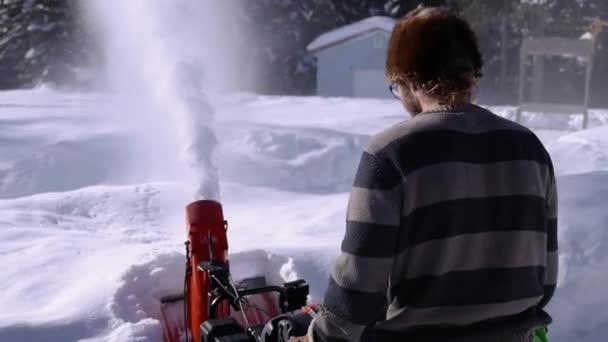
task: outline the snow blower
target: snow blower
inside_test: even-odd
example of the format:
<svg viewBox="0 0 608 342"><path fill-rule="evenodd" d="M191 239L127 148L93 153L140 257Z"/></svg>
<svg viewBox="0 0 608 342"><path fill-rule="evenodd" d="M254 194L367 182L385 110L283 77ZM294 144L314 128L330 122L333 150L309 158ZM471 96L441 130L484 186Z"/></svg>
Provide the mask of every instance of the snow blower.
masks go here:
<svg viewBox="0 0 608 342"><path fill-rule="evenodd" d="M186 262L183 294L161 297L161 319L163 323L163 342L283 342L294 336L304 336L311 319L311 311L306 307L309 290L308 284L303 280L286 283L281 286L268 286L263 277L243 280L236 284L231 276L228 258L227 223L224 219L221 204L210 200L192 202L186 208Z"/></svg>

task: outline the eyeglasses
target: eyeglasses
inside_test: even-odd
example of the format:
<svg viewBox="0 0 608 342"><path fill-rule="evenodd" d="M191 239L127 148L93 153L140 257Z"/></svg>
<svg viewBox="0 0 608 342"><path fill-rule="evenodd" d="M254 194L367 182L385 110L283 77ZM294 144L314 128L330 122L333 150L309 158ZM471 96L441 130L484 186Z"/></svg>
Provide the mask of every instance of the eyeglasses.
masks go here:
<svg viewBox="0 0 608 342"><path fill-rule="evenodd" d="M401 99L400 88L399 84L395 82L391 82L389 86L389 89L392 95L397 99Z"/></svg>

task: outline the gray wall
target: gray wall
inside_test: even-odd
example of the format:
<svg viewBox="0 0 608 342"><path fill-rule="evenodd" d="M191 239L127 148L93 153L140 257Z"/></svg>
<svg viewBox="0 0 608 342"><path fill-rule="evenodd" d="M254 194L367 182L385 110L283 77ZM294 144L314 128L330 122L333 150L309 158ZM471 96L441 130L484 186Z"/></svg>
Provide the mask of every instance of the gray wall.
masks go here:
<svg viewBox="0 0 608 342"><path fill-rule="evenodd" d="M385 61L386 57L387 45L390 34L383 31L378 31L374 34L363 37L321 50L317 54L317 94L321 96L353 96L353 89L354 87L353 76L355 69L377 69L382 72L384 72ZM388 88L388 83L377 86L386 88L383 97L391 97ZM374 48L374 37L378 37L382 43L380 48Z"/></svg>

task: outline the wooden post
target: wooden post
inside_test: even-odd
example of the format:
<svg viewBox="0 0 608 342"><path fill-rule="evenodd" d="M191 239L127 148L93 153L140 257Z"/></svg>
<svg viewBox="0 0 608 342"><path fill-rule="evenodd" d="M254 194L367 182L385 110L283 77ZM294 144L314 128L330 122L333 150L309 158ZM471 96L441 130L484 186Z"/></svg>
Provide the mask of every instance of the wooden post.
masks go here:
<svg viewBox="0 0 608 342"><path fill-rule="evenodd" d="M544 62L543 55L539 54L533 54L533 66L532 75L533 79L532 86L532 100L536 102L542 102L543 93L544 69ZM542 19L544 15L543 10L540 6L536 6L534 12L534 18L535 16L533 31L533 38L544 38L544 29L545 21Z"/></svg>
<svg viewBox="0 0 608 342"><path fill-rule="evenodd" d="M586 129L588 125L588 111L590 92L591 80L593 68L594 53L595 47L595 38L594 36L593 43L594 48L587 60L587 64L585 81L584 94L584 100L583 102L585 109L583 121L583 129Z"/></svg>
<svg viewBox="0 0 608 342"><path fill-rule="evenodd" d="M516 116L516 122L520 123L522 114L522 105L526 99L524 97L525 93L525 89L526 79L525 75L526 63L526 48L525 43L522 42L520 53L520 59L519 82L519 86L518 93L519 105L517 109Z"/></svg>
<svg viewBox="0 0 608 342"><path fill-rule="evenodd" d="M508 38L508 23L507 16L503 15L501 19L500 32L500 40L501 44L500 49L500 68L499 85L500 93L504 96L507 86L506 82L507 78L508 56L507 52Z"/></svg>

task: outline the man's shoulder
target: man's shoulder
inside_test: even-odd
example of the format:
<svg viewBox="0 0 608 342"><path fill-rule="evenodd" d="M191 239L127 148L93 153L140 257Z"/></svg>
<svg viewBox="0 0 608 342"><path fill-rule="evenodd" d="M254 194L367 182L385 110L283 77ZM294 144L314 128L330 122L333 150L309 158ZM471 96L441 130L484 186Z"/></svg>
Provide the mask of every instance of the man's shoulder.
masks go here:
<svg viewBox="0 0 608 342"><path fill-rule="evenodd" d="M412 118L398 123L383 130L382 131L371 136L367 144L366 150L370 153L375 154L379 152L392 143L400 139L402 139L413 133L417 127L416 125L412 125Z"/></svg>
<svg viewBox="0 0 608 342"><path fill-rule="evenodd" d="M479 106L473 106L480 112L484 112L490 115L494 118L495 122L495 128L498 130L511 130L515 131L522 132L534 135L534 133L527 127L519 123L498 115L489 109Z"/></svg>
<svg viewBox="0 0 608 342"><path fill-rule="evenodd" d="M373 154L378 153L388 146L401 141L415 140L417 135L430 132L434 133L441 132L464 134L490 134L496 131L512 131L521 134L526 134L535 135L532 131L526 127L510 120L497 115L485 108L474 105L469 105L461 110L452 112L447 112L425 113L404 121L397 123L370 137L366 150Z"/></svg>

